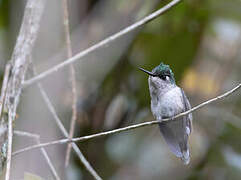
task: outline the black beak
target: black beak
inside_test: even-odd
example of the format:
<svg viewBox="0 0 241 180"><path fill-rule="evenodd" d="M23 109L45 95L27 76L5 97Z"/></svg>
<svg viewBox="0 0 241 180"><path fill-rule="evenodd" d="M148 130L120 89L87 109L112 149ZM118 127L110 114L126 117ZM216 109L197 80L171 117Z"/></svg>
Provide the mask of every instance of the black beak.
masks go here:
<svg viewBox="0 0 241 180"><path fill-rule="evenodd" d="M144 69L140 67L139 68L140 70L148 74L149 75L154 77L156 76L158 75L156 75L151 72Z"/></svg>

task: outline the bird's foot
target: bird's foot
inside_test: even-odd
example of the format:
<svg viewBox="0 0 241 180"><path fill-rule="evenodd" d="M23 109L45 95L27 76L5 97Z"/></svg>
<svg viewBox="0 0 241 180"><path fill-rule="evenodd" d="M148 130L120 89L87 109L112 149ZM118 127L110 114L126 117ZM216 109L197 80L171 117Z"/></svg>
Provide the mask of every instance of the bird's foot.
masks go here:
<svg viewBox="0 0 241 180"><path fill-rule="evenodd" d="M173 121L175 119L173 115L172 117L166 117L162 120L165 121Z"/></svg>
<svg viewBox="0 0 241 180"><path fill-rule="evenodd" d="M161 116L157 116L156 120L160 122L162 122L162 117Z"/></svg>
<svg viewBox="0 0 241 180"><path fill-rule="evenodd" d="M175 118L174 117L176 116L172 116L171 118L170 116L170 118L172 122Z"/></svg>

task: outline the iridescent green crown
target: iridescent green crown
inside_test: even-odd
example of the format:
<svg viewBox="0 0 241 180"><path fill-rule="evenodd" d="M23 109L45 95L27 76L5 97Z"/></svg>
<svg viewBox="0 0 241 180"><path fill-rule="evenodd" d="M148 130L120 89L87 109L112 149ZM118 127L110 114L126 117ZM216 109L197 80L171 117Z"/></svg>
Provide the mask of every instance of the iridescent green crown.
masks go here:
<svg viewBox="0 0 241 180"><path fill-rule="evenodd" d="M152 70L152 74L153 73L159 76L169 76L173 81L174 82L175 82L174 75L174 74L171 69L170 66L165 64L161 62L160 65L159 65Z"/></svg>

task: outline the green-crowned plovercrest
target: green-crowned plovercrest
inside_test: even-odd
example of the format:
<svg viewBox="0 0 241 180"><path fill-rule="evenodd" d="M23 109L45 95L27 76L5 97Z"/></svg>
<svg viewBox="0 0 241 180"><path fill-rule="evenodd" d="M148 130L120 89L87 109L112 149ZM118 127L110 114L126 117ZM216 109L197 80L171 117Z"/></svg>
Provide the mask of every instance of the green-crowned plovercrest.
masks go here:
<svg viewBox="0 0 241 180"><path fill-rule="evenodd" d="M177 157L181 158L184 164L188 164L190 160L190 157L188 141L189 136L192 130L192 113L166 122L161 122L163 118L168 118L173 117L178 114L185 111L191 109L190 104L184 92L181 88L176 85L173 72L168 65L162 63L156 67L150 72L140 67L140 69L149 75L148 81L149 85L149 89L151 98L151 110L155 119L160 121L159 126L162 134L170 149Z"/></svg>

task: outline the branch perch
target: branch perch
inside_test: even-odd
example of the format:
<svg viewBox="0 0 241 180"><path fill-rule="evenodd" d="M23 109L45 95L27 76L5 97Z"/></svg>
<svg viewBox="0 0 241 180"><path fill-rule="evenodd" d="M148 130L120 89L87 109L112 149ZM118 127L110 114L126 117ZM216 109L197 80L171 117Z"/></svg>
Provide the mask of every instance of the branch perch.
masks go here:
<svg viewBox="0 0 241 180"><path fill-rule="evenodd" d="M81 142L99 137L105 136L118 133L129 130L138 128L152 125L157 124L160 122L158 121L149 121L151 122L146 122L133 125L122 128L117 129L99 133L71 139L63 139L49 142L31 146L24 148L14 152L13 155L15 155L34 149L47 146L58 144L63 144L71 142ZM230 95L236 91L240 88L241 88L241 83L237 85L237 86L223 94L214 98L204 102L196 106L189 110L179 114L171 118L168 118L162 119L162 122L165 121L175 120L176 118L187 115L190 113L195 111L211 103L224 98Z"/></svg>

